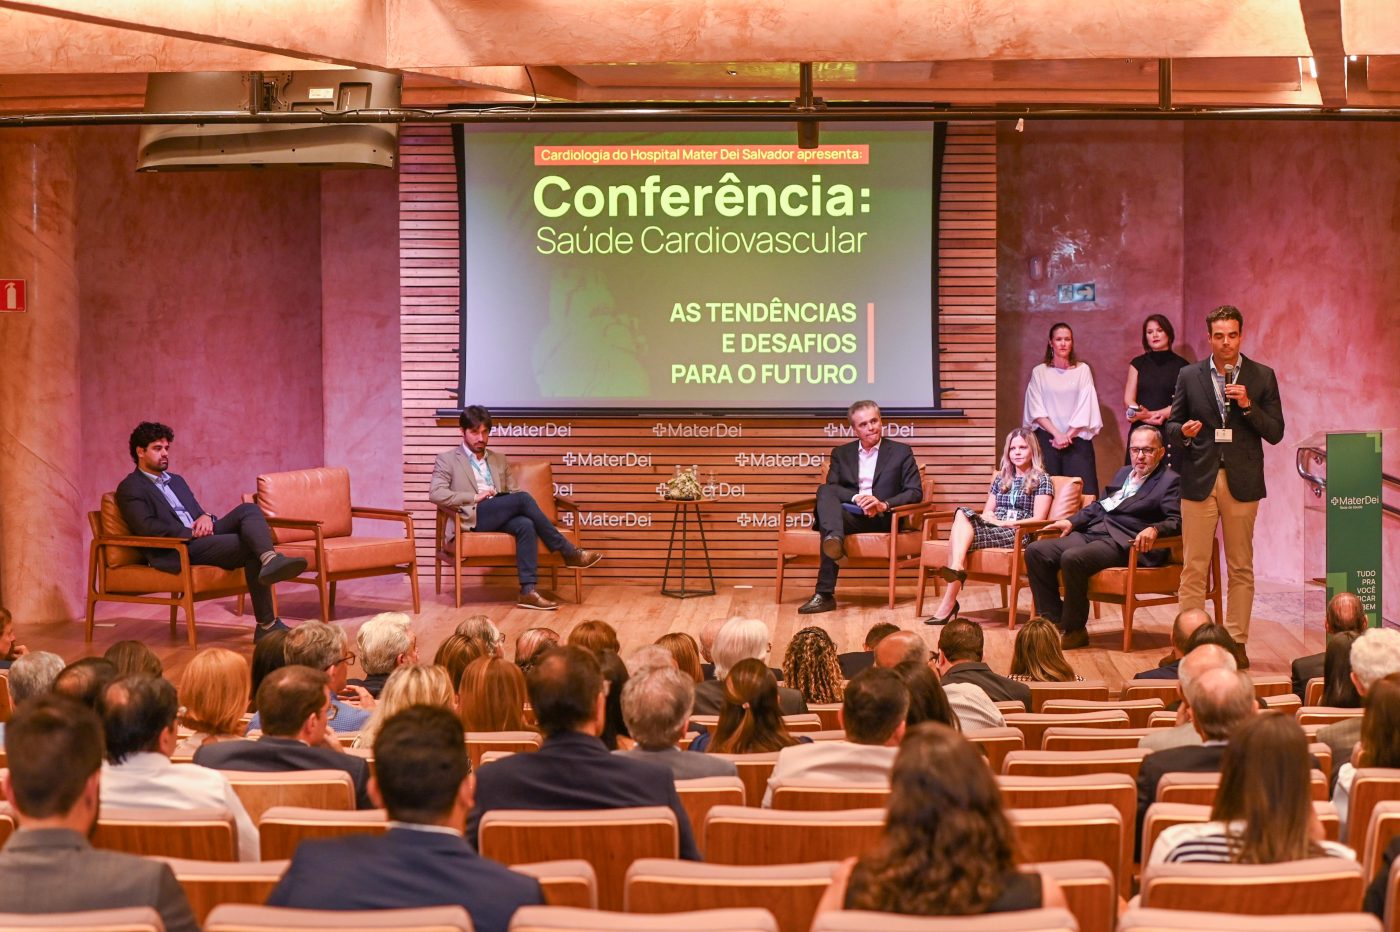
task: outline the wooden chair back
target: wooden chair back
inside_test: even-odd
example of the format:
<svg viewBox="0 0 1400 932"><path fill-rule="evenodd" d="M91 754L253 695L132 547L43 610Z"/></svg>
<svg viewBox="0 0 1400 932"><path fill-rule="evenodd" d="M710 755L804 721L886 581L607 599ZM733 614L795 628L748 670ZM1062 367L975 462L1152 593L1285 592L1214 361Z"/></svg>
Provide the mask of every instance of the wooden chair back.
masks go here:
<svg viewBox="0 0 1400 932"><path fill-rule="evenodd" d="M796 851L809 860L839 860L861 854L878 841L883 831L885 816L884 809L868 809L810 812L758 809L751 807L718 806L711 810L704 825L706 861L718 864L790 864Z"/></svg>
<svg viewBox="0 0 1400 932"><path fill-rule="evenodd" d="M473 768L481 767L484 754L492 751L523 752L528 753L538 749L542 741L541 734L533 731L502 731L498 732L466 732L466 740L469 757Z"/></svg>
<svg viewBox="0 0 1400 932"><path fill-rule="evenodd" d="M715 757L733 762L737 769L739 778L744 785L746 802L750 805L758 806L766 794L768 781L776 764L778 752L766 752L750 754L714 754Z"/></svg>
<svg viewBox="0 0 1400 932"><path fill-rule="evenodd" d="M1102 862L1087 860L1065 861L1021 864L1020 869L1027 872L1036 871L1054 880L1060 887L1066 899L1068 908L1078 923L1080 932L1113 932L1118 910L1119 892L1115 887L1112 871Z"/></svg>
<svg viewBox="0 0 1400 932"><path fill-rule="evenodd" d="M194 860L223 861L238 861L238 846L232 814L226 809L190 809L184 810L133 808L124 809L102 806L91 840L93 846L148 856L176 857Z"/></svg>
<svg viewBox="0 0 1400 932"><path fill-rule="evenodd" d="M259 905L264 903L289 866L289 860L241 861L202 861L173 858L160 858L170 866L189 901L197 923L202 925L211 911L217 906L224 903Z"/></svg>
<svg viewBox="0 0 1400 932"><path fill-rule="evenodd" d="M677 793L688 815L697 845L703 856L704 851L702 830L710 810L717 806L743 806L747 804L746 789L742 780L736 776L725 776L675 780Z"/></svg>
<svg viewBox="0 0 1400 932"><path fill-rule="evenodd" d="M802 780L784 782L774 787L771 803L772 809L798 811L823 811L868 808L885 808L891 791L887 783L832 784L819 781Z"/></svg>
<svg viewBox="0 0 1400 932"><path fill-rule="evenodd" d="M1032 712L1042 712L1046 702L1058 700L1082 700L1104 702L1110 699L1110 691L1106 683L1100 680L1087 680L1061 683L1041 682L1030 682L1026 684L1031 690Z"/></svg>
<svg viewBox="0 0 1400 932"><path fill-rule="evenodd" d="M1371 814L1380 802L1400 801L1400 769L1363 767L1356 770L1350 792L1348 824L1353 827L1346 840L1359 850L1371 820Z"/></svg>
<svg viewBox="0 0 1400 932"><path fill-rule="evenodd" d="M1372 808L1362 844L1358 847L1353 844L1363 865L1365 876L1374 878L1380 866L1383 855L1390 843L1400 832L1400 801L1380 801ZM1359 823L1351 822L1356 827L1352 832L1352 838L1359 837Z"/></svg>
<svg viewBox="0 0 1400 932"><path fill-rule="evenodd" d="M290 859L302 840L333 838L359 834L382 834L388 830L388 817L385 809L351 811L286 807L273 807L264 811L259 826L261 855L264 860Z"/></svg>
<svg viewBox="0 0 1400 932"><path fill-rule="evenodd" d="M658 919L653 915L547 906L527 906L517 910L510 923L510 932L656 932ZM777 921L767 909L752 908L748 909L710 909L666 915L664 928L669 932L778 932Z"/></svg>
<svg viewBox="0 0 1400 932"><path fill-rule="evenodd" d="M1359 910L1365 882L1360 863L1340 858L1325 857L1300 861L1263 865L1187 863L1159 864L1146 867L1142 880L1141 905L1150 908L1187 909L1262 915L1292 915Z"/></svg>
<svg viewBox="0 0 1400 932"><path fill-rule="evenodd" d="M1142 680L1135 679L1124 682L1121 698L1128 701L1151 698L1159 698L1166 706L1181 699L1179 681L1175 679L1167 680Z"/></svg>
<svg viewBox="0 0 1400 932"><path fill-rule="evenodd" d="M821 722L822 730L836 730L842 728L838 712L842 709L842 703L808 703L808 712L817 715Z"/></svg>
<svg viewBox="0 0 1400 932"><path fill-rule="evenodd" d="M1307 682L1305 686L1303 705L1313 707L1322 705L1322 701L1325 687L1325 681L1324 677L1312 677Z"/></svg>
<svg viewBox="0 0 1400 932"><path fill-rule="evenodd" d="M1096 711L1109 711L1120 709L1128 714L1130 728L1146 728L1152 712L1164 710L1164 702L1158 697L1146 697L1132 700L1120 699L1093 700L1080 698L1069 698L1047 699L1039 711L1050 714L1079 714Z"/></svg>
<svg viewBox="0 0 1400 932"><path fill-rule="evenodd" d="M1055 726L1094 727L1111 727L1128 728L1130 723L1128 715L1124 710L1107 710L1075 714L1015 713L1004 715L1005 725L1022 730L1026 749L1037 749L1041 747L1045 729Z"/></svg>
<svg viewBox="0 0 1400 932"><path fill-rule="evenodd" d="M259 772L222 770L253 821L259 822L264 812L275 806L340 810L352 810L356 807L353 780L346 771L332 769L316 770L273 772Z"/></svg>
<svg viewBox="0 0 1400 932"><path fill-rule="evenodd" d="M762 907L774 914L780 932L808 932L818 903L829 885L838 863L830 861L780 865L740 866L671 860L644 859L634 863L627 873L624 910L629 913L672 913L704 909Z"/></svg>
<svg viewBox="0 0 1400 932"><path fill-rule="evenodd" d="M1010 752L1020 750L1026 746L1024 734L1019 728L1006 726L997 728L972 729L963 733L964 738L978 745L986 755L993 773L1000 773L1005 758Z"/></svg>
<svg viewBox="0 0 1400 932"><path fill-rule="evenodd" d="M1316 932L1319 928L1331 932L1383 932L1379 920L1367 913L1336 913L1296 916L1271 916L1267 918L1192 910L1166 909L1148 909L1137 907L1125 911L1119 919L1117 932L1242 932Z"/></svg>
<svg viewBox="0 0 1400 932"><path fill-rule="evenodd" d="M227 904L216 907L210 914L204 926L204 932L295 932L301 930L379 930L390 932L473 932L473 924L465 908L457 905L407 909L361 910L315 910L246 905Z"/></svg>
<svg viewBox="0 0 1400 932"><path fill-rule="evenodd" d="M1054 726L1045 730L1042 740L1042 751L1075 751L1120 750L1137 748L1143 738L1151 734L1155 729L1144 727L1119 729L1109 728L1084 728L1065 726Z"/></svg>
<svg viewBox="0 0 1400 932"><path fill-rule="evenodd" d="M60 913L28 914L0 913L0 928L8 932L166 932L159 913L151 906L142 906Z"/></svg>
<svg viewBox="0 0 1400 932"><path fill-rule="evenodd" d="M1003 765L1003 773L1010 775L1041 776L1047 777L1110 773L1121 773L1136 779L1143 760L1149 752L1144 749L1133 747L1124 749L1073 751L1019 751L1008 754Z"/></svg>
<svg viewBox="0 0 1400 932"><path fill-rule="evenodd" d="M547 905L588 909L598 909L598 889L596 873L589 862L579 859L570 859L513 865L512 870L533 877L540 883Z"/></svg>
<svg viewBox="0 0 1400 932"><path fill-rule="evenodd" d="M1127 891L1128 867L1132 861L1132 829L1136 816L1136 782L1125 774L1109 774L1063 777L1038 777L1004 776L997 777L1006 809L1025 810L1049 808L1054 809L1092 805L1108 805L1116 810L1123 828L1120 850L1115 860L1106 862Z"/></svg>
<svg viewBox="0 0 1400 932"><path fill-rule="evenodd" d="M1096 803L1083 805L1008 810L1007 814L1013 824L1021 856L1028 861L1096 860L1108 865L1113 872L1116 888L1122 889L1124 834L1132 829L1125 829L1121 812L1111 804Z"/></svg>
<svg viewBox="0 0 1400 932"><path fill-rule="evenodd" d="M1080 932L1074 914L1064 908L1044 908L1032 910L967 916L944 917L908 916L877 912L837 910L821 913L814 921L810 932Z"/></svg>
<svg viewBox="0 0 1400 932"><path fill-rule="evenodd" d="M1210 806L1214 804L1221 776L1218 772L1208 773L1177 772L1164 774L1159 781L1155 802L1178 802ZM1312 770L1310 774L1311 780L1311 798L1315 801L1328 801L1328 779L1318 770Z"/></svg>
<svg viewBox="0 0 1400 932"><path fill-rule="evenodd" d="M1346 708L1319 706L1302 706L1295 713L1296 720L1303 726L1314 725L1323 726L1363 716L1363 708Z"/></svg>

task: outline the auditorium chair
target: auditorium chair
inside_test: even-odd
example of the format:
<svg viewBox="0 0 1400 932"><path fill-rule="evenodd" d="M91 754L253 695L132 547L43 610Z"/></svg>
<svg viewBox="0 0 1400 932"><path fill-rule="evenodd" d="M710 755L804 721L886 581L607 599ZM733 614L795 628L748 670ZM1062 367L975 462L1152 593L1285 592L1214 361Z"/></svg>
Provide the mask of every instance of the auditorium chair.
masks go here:
<svg viewBox="0 0 1400 932"><path fill-rule="evenodd" d="M1111 728L1084 728L1065 726L1054 726L1044 730L1041 750L1052 751L1084 751L1137 748L1143 738L1153 733L1154 729L1143 727L1117 729Z"/></svg>
<svg viewBox="0 0 1400 932"><path fill-rule="evenodd" d="M1393 838L1400 834L1400 801L1380 801L1372 808L1361 846L1352 845L1364 867L1365 876L1374 877L1381 864L1382 856ZM1351 822L1359 827L1359 823ZM1352 837L1356 837L1354 829Z"/></svg>
<svg viewBox="0 0 1400 932"><path fill-rule="evenodd" d="M321 467L309 469L258 475L255 502L268 520L278 551L286 556L306 558L308 567L304 574L291 581L315 585L319 596L321 621L328 623L334 611L337 582L344 580L405 573L409 579L414 614L420 611L416 548L412 516L406 511L352 505L350 474L346 467ZM373 536L354 533L355 520L403 524L403 535Z"/></svg>
<svg viewBox="0 0 1400 932"><path fill-rule="evenodd" d="M8 722L12 712L12 705L13 705L8 682L8 676L6 672L0 672L0 723Z"/></svg>
<svg viewBox="0 0 1400 932"><path fill-rule="evenodd" d="M596 874L589 862L579 859L570 859L513 865L512 870L534 878L539 882L547 905L591 909L598 908L598 886Z"/></svg>
<svg viewBox="0 0 1400 932"><path fill-rule="evenodd" d="M1353 718L1358 718L1362 717L1364 710L1360 708L1351 708L1316 706L1302 706L1295 712L1295 717L1299 724L1305 727L1310 726L1323 727Z"/></svg>
<svg viewBox="0 0 1400 932"><path fill-rule="evenodd" d="M822 730L833 730L842 728L839 716L843 704L839 702L833 703L808 703L808 712L819 716Z"/></svg>
<svg viewBox="0 0 1400 932"><path fill-rule="evenodd" d="M353 781L348 772L335 769L271 772L220 770L229 782L255 824L259 822L264 812L272 807L279 806L340 810L355 810L355 797Z"/></svg>
<svg viewBox="0 0 1400 932"><path fill-rule="evenodd" d="M1177 603L1182 565L1182 537L1159 537L1155 547L1170 549L1171 554L1166 564L1153 567L1139 566L1139 552L1134 548L1129 550L1128 565L1124 567L1110 567L1092 575L1088 583L1088 598L1094 605L1095 618L1099 617L1101 603L1121 605L1123 622L1122 652L1132 652L1132 626L1136 612L1143 608ZM1214 618L1223 618L1220 572L1220 543L1215 539L1207 580L1206 596L1214 604Z"/></svg>
<svg viewBox="0 0 1400 932"><path fill-rule="evenodd" d="M730 761L735 764L740 779L744 785L747 805L758 807L767 791L767 784L776 764L778 752L764 752L747 754L725 754L713 753L714 757Z"/></svg>
<svg viewBox="0 0 1400 932"><path fill-rule="evenodd" d="M1113 932L1118 910L1119 897L1111 870L1102 861L1080 860L1033 863L1022 863L1018 868L1023 872L1035 871L1054 880L1061 887L1069 910L1079 924L1080 932Z"/></svg>
<svg viewBox="0 0 1400 932"><path fill-rule="evenodd" d="M736 866L675 860L643 859L634 863L627 873L625 892L625 911L629 913L671 913L713 908L766 908L773 914L780 932L807 932L819 903L839 863L830 861L759 866Z"/></svg>
<svg viewBox="0 0 1400 932"><path fill-rule="evenodd" d="M1016 608L1020 590L1025 583L1024 550L1037 530L1056 520L1069 517L1093 500L1092 496L1086 498L1082 493L1082 479L1075 477L1051 476L1054 493L1048 519L1043 522L1031 522L1015 527L1012 546L1005 548L988 548L972 550L968 553L966 569L968 581L988 582L999 585L1009 627L1015 628L1017 620ZM945 532L943 539L937 539L941 527L951 528L956 510L930 512L925 519L925 532L919 555L918 578L916 593L916 615L923 615L926 586L930 574L948 563L948 543ZM935 595L941 589L935 578Z"/></svg>
<svg viewBox="0 0 1400 932"><path fill-rule="evenodd" d="M841 566L879 566L887 570L888 608L895 606L898 570L918 565L921 544L924 538L923 517L932 511L935 480L926 474L922 480L922 497L920 502L894 507L887 512L893 524L890 531L847 534L845 538L846 557ZM789 565L819 565L821 534L814 526L789 525L790 516L813 513L816 500L812 497L784 504L779 507L776 518L778 531L776 547L776 602L782 603L786 570Z"/></svg>
<svg viewBox="0 0 1400 932"><path fill-rule="evenodd" d="M836 910L817 915L810 932L1079 932L1080 928L1072 913L1062 908L1039 909L971 916L921 917L879 912Z"/></svg>
<svg viewBox="0 0 1400 932"><path fill-rule="evenodd" d="M1260 695L1256 697L1264 703L1266 709L1279 712L1290 717L1295 717L1298 710L1302 707L1302 703L1297 696L1290 692L1283 694Z"/></svg>
<svg viewBox="0 0 1400 932"><path fill-rule="evenodd" d="M29 914L0 913L0 928L7 932L165 932L163 921L154 907L140 906L109 909L59 913Z"/></svg>
<svg viewBox="0 0 1400 932"><path fill-rule="evenodd" d="M1101 679L1060 683L1042 682L1026 682L1031 692L1032 707L1029 711L1037 713L1047 711L1044 707L1047 702L1069 700L1107 702L1110 698L1109 688Z"/></svg>
<svg viewBox="0 0 1400 932"><path fill-rule="evenodd" d="M210 914L204 926L204 932L291 932L302 929L315 930L371 930L375 932L473 932L473 924L465 908L457 905L406 909L358 910L313 910L251 905L230 904L217 906Z"/></svg>
<svg viewBox="0 0 1400 932"><path fill-rule="evenodd" d="M1150 697L1139 699L1114 699L1096 700L1084 698L1066 698L1048 699L1037 711L1046 714L1080 714L1093 711L1106 711L1121 710L1127 713L1129 720L1128 728L1147 728L1152 712L1164 710L1164 703L1160 698Z"/></svg>
<svg viewBox="0 0 1400 932"><path fill-rule="evenodd" d="M1122 891L1127 895L1129 883L1128 869L1132 859L1132 830L1136 815L1136 785L1133 779L1122 774L1092 774L1083 776L1051 777L1002 776L997 777L1004 805L1009 810L1060 809L1093 805L1106 805L1114 808L1123 827L1119 853L1114 861L1105 861L1113 870L1115 878L1120 878ZM1057 856L1040 860L1063 860L1066 856Z"/></svg>
<svg viewBox="0 0 1400 932"><path fill-rule="evenodd" d="M203 861L175 858L158 858L170 866L189 901L197 923L203 924L211 911L222 903L260 905L264 903L289 866L289 860L267 860L251 862Z"/></svg>
<svg viewBox="0 0 1400 932"><path fill-rule="evenodd" d="M1005 775L1016 775L1050 777L1116 773L1127 775L1135 780L1141 767L1142 762L1149 752L1144 748L1133 748L1084 751L1022 750L1010 753L1004 761L1002 771Z"/></svg>
<svg viewBox="0 0 1400 932"><path fill-rule="evenodd" d="M1066 714L1030 713L1012 713L1004 716L1006 725L1020 730L1024 737L1024 745L1028 750L1041 748L1044 731L1051 727L1058 726L1116 728L1128 728L1130 722L1128 713L1120 709L1105 710Z"/></svg>
<svg viewBox="0 0 1400 932"><path fill-rule="evenodd" d="M795 853L808 860L837 860L862 854L879 840L883 832L885 813L883 808L813 812L772 810L750 807L718 806L710 810L703 828L706 860L710 863L768 865L792 863Z"/></svg>
<svg viewBox="0 0 1400 932"><path fill-rule="evenodd" d="M1124 836L1132 833L1132 823L1124 823L1121 810L1105 802L1056 807L1010 808L1006 813L1013 826L1021 858L1027 861L1095 860L1106 864L1114 874L1116 889L1126 889L1126 867L1123 860L1125 848Z"/></svg>
<svg viewBox="0 0 1400 932"><path fill-rule="evenodd" d="M466 732L466 742L470 760L474 769L482 764L484 754L492 751L531 752L538 750L542 740L540 733L533 731L502 731L498 732Z"/></svg>
<svg viewBox="0 0 1400 932"><path fill-rule="evenodd" d="M111 849L139 855L183 858L193 860L238 861L238 843L232 815L227 809L174 809L120 808L103 806L90 839L94 847Z"/></svg>
<svg viewBox="0 0 1400 932"><path fill-rule="evenodd" d="M1179 863L1150 865L1144 869L1139 903L1146 908L1191 909L1219 912L1282 916L1360 910L1365 881L1360 863L1342 858L1324 857L1298 861L1269 864Z"/></svg>
<svg viewBox="0 0 1400 932"><path fill-rule="evenodd" d="M1220 772L1170 772L1162 775L1157 788L1156 801L1171 802L1182 802L1209 806L1213 805L1221 777ZM1315 769L1310 771L1311 787L1311 798L1315 801L1326 801L1330 799L1327 777L1319 770Z"/></svg>
<svg viewBox="0 0 1400 932"><path fill-rule="evenodd" d="M858 783L834 783L817 780L791 780L774 785L771 803L773 809L796 811L821 811L884 807L888 804L890 789L887 782Z"/></svg>
<svg viewBox="0 0 1400 932"><path fill-rule="evenodd" d="M1172 826L1191 823L1203 823L1209 821L1212 807L1207 805L1167 802L1155 802L1149 806L1144 818L1142 834L1142 856L1144 861L1151 857L1152 849L1161 833ZM1329 801L1312 801L1313 807L1326 839L1332 841L1339 841L1340 819L1336 807Z"/></svg>
<svg viewBox="0 0 1400 932"><path fill-rule="evenodd" d="M1325 687L1325 681L1324 677L1313 677L1308 680L1305 686L1303 705L1310 706L1318 706L1322 704Z"/></svg>
<svg viewBox="0 0 1400 932"><path fill-rule="evenodd" d="M479 854L508 865L563 859L581 859L590 862L597 876L599 906L603 909L621 909L623 884L627 867L639 857L679 857L679 834L675 813L664 805L579 811L519 810L494 810L484 814L479 825Z"/></svg>
<svg viewBox="0 0 1400 932"><path fill-rule="evenodd" d="M1250 916L1176 909L1148 909L1137 907L1126 911L1119 917L1117 932L1316 932L1321 929L1330 932L1381 932L1381 922L1371 915L1362 912L1317 914L1298 916Z"/></svg>
<svg viewBox="0 0 1400 932"><path fill-rule="evenodd" d="M993 773L999 773L1006 755L1012 751L1024 749L1025 745L1024 735L1020 729L1008 726L989 728L975 729L964 732L963 737L979 746L987 757L989 766Z"/></svg>
<svg viewBox="0 0 1400 932"><path fill-rule="evenodd" d="M1253 682L1256 696L1262 698L1274 696L1291 696L1295 699L1297 698L1292 692L1292 679L1289 675L1260 673L1251 672L1251 678Z"/></svg>
<svg viewBox="0 0 1400 932"><path fill-rule="evenodd" d="M87 513L93 538L90 545L86 602L85 643L93 640L96 604L101 600L168 606L171 637L175 636L179 608L184 607L189 647L198 647L194 602L233 596L239 596L237 611L241 616L247 588L243 568L229 570L211 566L191 566L186 540L175 538L137 536L132 534L116 503L115 494L109 491L102 496L100 510ZM178 572L164 572L146 564L138 548L170 550L177 556L180 566Z"/></svg>
<svg viewBox="0 0 1400 932"><path fill-rule="evenodd" d="M1169 711L1164 710L1152 712L1149 717L1148 724L1148 729L1168 729L1174 727L1178 724L1177 717L1177 711Z"/></svg>
<svg viewBox="0 0 1400 932"><path fill-rule="evenodd" d="M448 566L453 575L455 608L462 605L462 569L470 567L515 567L515 537L503 531L487 532L463 531L460 511L455 508L437 506L434 541L436 593L441 593L443 566ZM550 461L544 459L522 458L510 460L511 478L519 489L530 494L546 517L573 546L586 549L581 537L580 508L572 502L555 494ZM550 552L541 541L538 546L540 567L549 569L552 589L558 588L558 569L563 566L562 555ZM576 601L582 603L583 567L565 567L573 576ZM560 523L560 515L569 515L569 523ZM449 525L454 532L450 543L447 536Z"/></svg>
<svg viewBox="0 0 1400 932"><path fill-rule="evenodd" d="M510 922L509 932L657 932L656 918L649 915L548 906L526 906L517 910ZM779 932L776 920L768 910L759 908L741 909L709 909L666 915L664 928L669 932Z"/></svg>
<svg viewBox="0 0 1400 932"><path fill-rule="evenodd" d="M1356 769L1350 792L1348 823L1352 828L1346 840L1359 850L1359 842L1364 841L1366 828L1370 823L1372 811L1382 802L1400 801L1400 769L1368 767Z"/></svg>
<svg viewBox="0 0 1400 932"><path fill-rule="evenodd" d="M332 810L279 806L264 810L259 825L261 855L264 861L291 858L298 845L304 840L334 838L358 834L382 834L388 830L388 817L385 810Z"/></svg>
<svg viewBox="0 0 1400 932"><path fill-rule="evenodd" d="M716 806L743 806L747 804L746 790L743 781L737 776L717 776L675 780L675 786L680 800L688 815L697 846L703 855L704 851L703 827L709 811Z"/></svg>
<svg viewBox="0 0 1400 932"><path fill-rule="evenodd" d="M1130 679L1124 681L1121 698L1126 701L1156 698L1162 701L1164 707L1181 700L1179 680L1146 680Z"/></svg>

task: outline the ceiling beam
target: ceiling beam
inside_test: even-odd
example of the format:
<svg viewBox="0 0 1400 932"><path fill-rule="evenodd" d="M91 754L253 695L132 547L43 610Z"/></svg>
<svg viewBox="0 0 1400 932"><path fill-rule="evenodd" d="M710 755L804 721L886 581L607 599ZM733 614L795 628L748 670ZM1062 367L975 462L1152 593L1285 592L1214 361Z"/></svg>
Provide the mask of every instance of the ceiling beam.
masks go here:
<svg viewBox="0 0 1400 932"><path fill-rule="evenodd" d="M1324 107L1344 107L1347 103L1347 54L1343 45L1341 0L1298 0L1311 49L1311 56L1316 69L1318 90Z"/></svg>

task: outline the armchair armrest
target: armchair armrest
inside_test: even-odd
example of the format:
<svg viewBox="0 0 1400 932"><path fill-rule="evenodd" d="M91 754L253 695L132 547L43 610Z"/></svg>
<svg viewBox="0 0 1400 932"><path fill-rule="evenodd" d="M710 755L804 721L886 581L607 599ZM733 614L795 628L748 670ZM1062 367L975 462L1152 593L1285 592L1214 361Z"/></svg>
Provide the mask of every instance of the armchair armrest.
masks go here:
<svg viewBox="0 0 1400 932"><path fill-rule="evenodd" d="M581 511L581 508L571 500L560 496L555 496L554 499L556 510L563 510L577 513Z"/></svg>
<svg viewBox="0 0 1400 932"><path fill-rule="evenodd" d="M266 519L269 526L275 528L298 529L318 531L322 527L323 522L315 520L280 517L270 517Z"/></svg>
<svg viewBox="0 0 1400 932"><path fill-rule="evenodd" d="M142 548L155 548L182 551L187 549L188 540L184 538L177 538L129 535L125 536L104 536L97 537L97 544L105 546L122 546Z"/></svg>
<svg viewBox="0 0 1400 932"><path fill-rule="evenodd" d="M356 506L352 505L351 510L352 517L362 517L370 519L389 520L397 521L410 516L408 511L403 510Z"/></svg>
<svg viewBox="0 0 1400 932"><path fill-rule="evenodd" d="M784 503L779 506L779 513L797 512L809 510L814 508L816 503L816 497L810 497L799 500Z"/></svg>

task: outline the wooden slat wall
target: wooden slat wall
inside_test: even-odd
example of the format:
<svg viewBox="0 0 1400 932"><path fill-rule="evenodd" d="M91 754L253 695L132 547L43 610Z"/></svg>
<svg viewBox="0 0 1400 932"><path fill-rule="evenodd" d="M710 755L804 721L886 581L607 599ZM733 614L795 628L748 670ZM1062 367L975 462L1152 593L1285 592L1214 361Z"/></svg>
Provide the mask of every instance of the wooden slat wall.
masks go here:
<svg viewBox="0 0 1400 932"><path fill-rule="evenodd" d="M830 447L847 439L827 433L840 422L817 418L775 420L764 418L686 419L648 416L635 418L498 419L491 446L512 456L547 456L553 463L556 482L595 522L584 529L586 545L607 551L607 559L590 573L590 579L660 582L674 506L659 499L656 486L673 474L675 464L698 465L703 480L713 475L722 493L715 504L705 506L711 557L719 584L767 584L773 580L777 505L812 494ZM899 430L891 435L913 446L920 463L938 480L937 500L947 505L980 504L998 452L995 431L996 152L994 128L989 124L959 124L949 128L940 221L940 371L945 407L963 409L968 416L954 419L890 418ZM435 410L456 404L459 277L459 206L450 130L447 126L405 127L400 136L400 269L405 500L415 515L423 573L431 574L434 515L426 494L435 454L461 441L455 423L437 421ZM629 454L650 458L645 465L605 468L575 464L578 454ZM568 436L511 437L505 425L531 428L568 427ZM712 430L720 423L741 436L673 436L667 428ZM510 585L514 573L492 570L485 582ZM786 458L787 466L746 460L753 454ZM806 588L802 570L796 570L790 600ZM842 580L874 575L848 568Z"/></svg>

